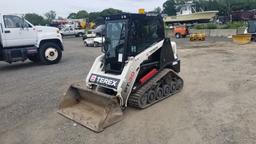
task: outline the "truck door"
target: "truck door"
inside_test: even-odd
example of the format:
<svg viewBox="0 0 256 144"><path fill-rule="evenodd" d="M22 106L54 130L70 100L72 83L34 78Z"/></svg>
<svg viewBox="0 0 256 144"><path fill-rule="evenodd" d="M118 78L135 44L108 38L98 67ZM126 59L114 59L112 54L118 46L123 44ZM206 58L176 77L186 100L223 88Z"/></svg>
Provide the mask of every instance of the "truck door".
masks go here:
<svg viewBox="0 0 256 144"><path fill-rule="evenodd" d="M75 35L76 33L76 29L72 27L70 27L70 31L71 35Z"/></svg>
<svg viewBox="0 0 256 144"><path fill-rule="evenodd" d="M75 33L73 28L72 27L68 27L63 30L63 35L67 36L72 35L76 34Z"/></svg>
<svg viewBox="0 0 256 144"><path fill-rule="evenodd" d="M35 45L37 41L37 31L34 26L23 19L23 24L24 24L22 29L21 29L23 44L26 45Z"/></svg>
<svg viewBox="0 0 256 144"><path fill-rule="evenodd" d="M72 27L70 27L70 35L75 35L75 29Z"/></svg>
<svg viewBox="0 0 256 144"><path fill-rule="evenodd" d="M62 34L66 36L70 34L70 30L69 27L67 27L62 30Z"/></svg>
<svg viewBox="0 0 256 144"><path fill-rule="evenodd" d="M6 43L6 47L26 46L30 46L35 44L36 42L37 37L36 33L37 33L36 31L31 24L27 23L25 20L20 17L13 15L5 15L3 16L4 20L4 29L3 36L5 39Z"/></svg>

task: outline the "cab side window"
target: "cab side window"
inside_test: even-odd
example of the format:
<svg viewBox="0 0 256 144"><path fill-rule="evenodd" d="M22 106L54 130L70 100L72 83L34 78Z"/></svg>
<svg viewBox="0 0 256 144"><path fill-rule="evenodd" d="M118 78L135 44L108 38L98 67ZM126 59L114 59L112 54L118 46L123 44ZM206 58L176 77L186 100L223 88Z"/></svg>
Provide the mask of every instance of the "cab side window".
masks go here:
<svg viewBox="0 0 256 144"><path fill-rule="evenodd" d="M158 19L144 19L142 22L138 20L136 20L132 23L131 27L131 31L132 43L130 47L130 55L136 55L146 49L154 43L159 41L163 39L163 35L165 34L162 34L161 24Z"/></svg>
<svg viewBox="0 0 256 144"><path fill-rule="evenodd" d="M4 17L4 23L6 28L22 28L24 25L24 20L21 18L17 16L9 15L4 15L3 19Z"/></svg>

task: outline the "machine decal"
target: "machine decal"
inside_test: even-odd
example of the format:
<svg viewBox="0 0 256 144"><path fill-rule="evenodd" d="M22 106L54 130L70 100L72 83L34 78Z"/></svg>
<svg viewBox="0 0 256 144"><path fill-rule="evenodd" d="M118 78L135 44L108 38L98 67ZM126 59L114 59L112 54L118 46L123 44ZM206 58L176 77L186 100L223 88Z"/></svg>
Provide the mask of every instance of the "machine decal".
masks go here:
<svg viewBox="0 0 256 144"><path fill-rule="evenodd" d="M120 81L119 79L111 78L95 74L92 74L90 77L89 81L93 83L98 84L102 86L111 87L109 88L114 88L116 89Z"/></svg>
<svg viewBox="0 0 256 144"><path fill-rule="evenodd" d="M133 80L136 73L135 72L131 72L129 75L129 77L126 85L124 91L126 94L128 91L129 86L130 88L130 84Z"/></svg>
<svg viewBox="0 0 256 144"><path fill-rule="evenodd" d="M130 75L129 80L128 78L128 83L131 83L135 75L135 72L132 72Z"/></svg>

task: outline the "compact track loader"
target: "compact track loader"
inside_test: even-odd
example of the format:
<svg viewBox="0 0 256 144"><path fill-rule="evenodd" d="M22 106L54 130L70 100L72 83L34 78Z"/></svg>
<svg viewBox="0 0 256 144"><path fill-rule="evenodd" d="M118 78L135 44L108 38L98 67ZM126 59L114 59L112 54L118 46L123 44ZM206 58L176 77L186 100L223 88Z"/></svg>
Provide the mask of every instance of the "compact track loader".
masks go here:
<svg viewBox="0 0 256 144"><path fill-rule="evenodd" d="M128 106L144 109L176 93L180 92L183 87L183 80L177 75L180 71L180 61L177 56L176 51L176 43L165 37L163 20L161 16L151 16L144 14L122 14L105 17L105 42L102 48L103 54L97 57L89 72L85 81L73 84L64 96L61 101L59 109L59 113L87 127L96 132L101 132L107 127L121 120L123 116L123 110Z"/></svg>

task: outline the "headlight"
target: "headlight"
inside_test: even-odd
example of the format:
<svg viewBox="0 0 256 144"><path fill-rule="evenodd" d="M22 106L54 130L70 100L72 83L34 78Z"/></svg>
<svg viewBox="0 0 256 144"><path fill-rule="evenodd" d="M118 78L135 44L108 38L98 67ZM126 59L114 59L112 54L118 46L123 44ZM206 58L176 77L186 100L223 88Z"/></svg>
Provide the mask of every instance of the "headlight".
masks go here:
<svg viewBox="0 0 256 144"><path fill-rule="evenodd" d="M57 31L58 35L60 32L58 29Z"/></svg>

